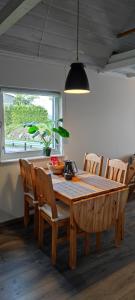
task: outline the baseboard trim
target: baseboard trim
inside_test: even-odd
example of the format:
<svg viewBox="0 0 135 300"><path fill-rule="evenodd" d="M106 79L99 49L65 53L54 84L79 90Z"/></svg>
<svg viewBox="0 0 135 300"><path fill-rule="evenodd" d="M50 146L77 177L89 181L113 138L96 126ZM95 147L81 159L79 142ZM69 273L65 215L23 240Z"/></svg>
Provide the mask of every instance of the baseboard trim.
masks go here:
<svg viewBox="0 0 135 300"><path fill-rule="evenodd" d="M9 220L2 222L0 222L0 225L3 225L1 226L6 225L12 225L23 222L24 218L22 217L18 217L20 218L17 218Z"/></svg>

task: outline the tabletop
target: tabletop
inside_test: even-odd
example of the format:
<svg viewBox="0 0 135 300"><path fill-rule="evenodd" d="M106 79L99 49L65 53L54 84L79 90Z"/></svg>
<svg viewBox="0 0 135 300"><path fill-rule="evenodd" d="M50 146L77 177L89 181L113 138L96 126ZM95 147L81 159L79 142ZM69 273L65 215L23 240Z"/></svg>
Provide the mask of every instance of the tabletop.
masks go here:
<svg viewBox="0 0 135 300"><path fill-rule="evenodd" d="M76 201L81 199L90 197L109 192L121 189L125 187L125 185L97 175L95 175L85 172L81 171L83 172L76 175L76 176L71 179L73 180L68 181L62 176L60 176L52 175L53 188L57 198L63 201L67 204L71 204L72 201Z"/></svg>

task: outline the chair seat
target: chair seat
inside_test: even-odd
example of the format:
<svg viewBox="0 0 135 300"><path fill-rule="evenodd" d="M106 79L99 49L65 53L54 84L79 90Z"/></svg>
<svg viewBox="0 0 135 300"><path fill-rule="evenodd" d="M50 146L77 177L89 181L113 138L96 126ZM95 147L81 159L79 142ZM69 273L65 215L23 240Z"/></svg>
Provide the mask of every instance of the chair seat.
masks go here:
<svg viewBox="0 0 135 300"><path fill-rule="evenodd" d="M61 220L69 218L70 214L69 209L69 207L63 203L59 201L56 203L58 216L56 219L57 220ZM45 204L41 207L38 208L45 213L52 219L52 215L51 208L48 204Z"/></svg>

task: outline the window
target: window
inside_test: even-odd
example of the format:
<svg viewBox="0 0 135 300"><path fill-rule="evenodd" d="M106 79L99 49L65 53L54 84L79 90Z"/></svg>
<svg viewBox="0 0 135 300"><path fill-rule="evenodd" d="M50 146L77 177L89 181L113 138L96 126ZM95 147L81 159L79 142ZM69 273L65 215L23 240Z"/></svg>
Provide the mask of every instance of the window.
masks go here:
<svg viewBox="0 0 135 300"><path fill-rule="evenodd" d="M61 110L61 98L60 93L52 92L41 92L37 91L1 88L0 96L1 100L2 109L0 109L1 118L1 122L0 124L2 136L1 147L1 159L8 159L14 158L35 156L42 155L43 151L43 144L40 135L34 136L29 133L29 127L31 124L37 126L40 130L42 132L47 129L51 129L59 118ZM54 135L51 142L52 154L61 154L61 140L56 144Z"/></svg>

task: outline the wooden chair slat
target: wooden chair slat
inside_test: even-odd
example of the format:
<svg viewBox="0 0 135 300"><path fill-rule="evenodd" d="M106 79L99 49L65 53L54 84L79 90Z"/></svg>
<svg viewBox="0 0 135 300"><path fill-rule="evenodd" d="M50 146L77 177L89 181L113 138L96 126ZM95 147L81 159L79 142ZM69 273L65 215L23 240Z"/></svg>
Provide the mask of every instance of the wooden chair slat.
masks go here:
<svg viewBox="0 0 135 300"><path fill-rule="evenodd" d="M93 164L93 172L91 173L96 174L96 170L98 167L98 165L95 161Z"/></svg>
<svg viewBox="0 0 135 300"><path fill-rule="evenodd" d="M109 179L113 180L114 174L114 168L111 168L110 172Z"/></svg>
<svg viewBox="0 0 135 300"><path fill-rule="evenodd" d="M121 174L121 170L120 170L117 168L113 168L113 180L118 181L119 181L118 178L119 180L118 174ZM121 177L120 176L120 178L121 178Z"/></svg>

